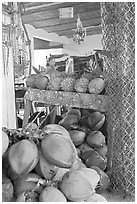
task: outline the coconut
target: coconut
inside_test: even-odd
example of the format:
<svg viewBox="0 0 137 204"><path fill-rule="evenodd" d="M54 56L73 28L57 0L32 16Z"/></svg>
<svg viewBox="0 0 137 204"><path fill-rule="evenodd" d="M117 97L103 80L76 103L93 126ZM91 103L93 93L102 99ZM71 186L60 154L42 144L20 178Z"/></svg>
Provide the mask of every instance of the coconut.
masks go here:
<svg viewBox="0 0 137 204"><path fill-rule="evenodd" d="M71 136L72 142L73 142L75 146L77 146L83 143L84 140L86 135L84 132L76 130L70 130L69 132L70 134L70 138Z"/></svg>
<svg viewBox="0 0 137 204"><path fill-rule="evenodd" d="M107 202L106 198L99 194L96 193L92 195L86 200L84 201L86 202Z"/></svg>
<svg viewBox="0 0 137 204"><path fill-rule="evenodd" d="M41 150L44 157L50 163L56 166L63 168L70 168L72 165L76 157L76 150L71 140L67 139L63 137L62 137L58 134L53 133L53 134L48 135L47 137L42 140L41 145Z"/></svg>
<svg viewBox="0 0 137 204"><path fill-rule="evenodd" d="M95 189L97 185L100 180L100 176L99 175L96 171L96 170L84 167L79 169L81 170L80 171L84 173L84 175L88 180L90 183L92 187L92 189Z"/></svg>
<svg viewBox="0 0 137 204"><path fill-rule="evenodd" d="M89 133L86 139L87 143L92 147L94 147L98 148L103 147L104 144L105 146L105 141L106 143L105 138L105 136L101 133L103 132L97 131L93 131Z"/></svg>
<svg viewBox="0 0 137 204"><path fill-rule="evenodd" d="M38 150L36 145L35 144L35 143L28 141L30 140L24 139L11 146L9 150L8 155L11 171L11 178L12 176L16 178L17 177L22 176L29 173L32 169L34 169L38 161Z"/></svg>
<svg viewBox="0 0 137 204"><path fill-rule="evenodd" d="M66 173L65 174L62 179L61 186L60 184L60 189L67 198L67 199L71 201L76 202L84 201L84 200L89 198L94 192L90 183L86 177L85 179L84 173L82 171L78 170L73 170Z"/></svg>
<svg viewBox="0 0 137 204"><path fill-rule="evenodd" d="M35 189L35 192L40 192L42 190L42 186L37 186L37 184L39 180L39 179L43 178L41 176L35 173L28 173L28 174L23 176L20 178L18 178L13 181L14 187L14 192L16 196L18 196L22 193L26 191L30 191L34 189Z"/></svg>
<svg viewBox="0 0 137 204"><path fill-rule="evenodd" d="M91 114L87 119L88 124L90 128L91 129L96 131L100 129L103 125L105 121L105 114L101 113L97 111L96 111L92 113Z"/></svg>
<svg viewBox="0 0 137 204"><path fill-rule="evenodd" d="M2 202L7 202L11 201L11 198L12 200L14 190L13 185L11 181L6 175L2 174Z"/></svg>
<svg viewBox="0 0 137 204"><path fill-rule="evenodd" d="M99 187L99 191L108 189L109 188L111 183L110 184L110 179L108 175L106 174L108 173L106 173L98 167L96 166L92 166L91 169L95 170L99 175L100 176Z"/></svg>
<svg viewBox="0 0 137 204"><path fill-rule="evenodd" d="M37 76L37 74L33 74L29 75L26 79L26 83L27 87L36 88L35 81L35 80Z"/></svg>
<svg viewBox="0 0 137 204"><path fill-rule="evenodd" d="M47 76L37 75L37 76L35 80L35 84L36 88L37 88L41 90L45 90L47 88L48 82L49 80Z"/></svg>
<svg viewBox="0 0 137 204"><path fill-rule="evenodd" d="M67 202L66 198L62 192L58 189L52 186L51 186L44 188L41 193L39 197L39 202Z"/></svg>
<svg viewBox="0 0 137 204"><path fill-rule="evenodd" d="M95 166L99 167L100 169L105 170L106 166L106 162L105 158L101 157L96 151L93 151L88 158L87 158L85 162L86 166L90 168L90 167Z"/></svg>
<svg viewBox="0 0 137 204"><path fill-rule="evenodd" d="M69 130L73 127L72 126L77 124L78 122L78 117L76 115L72 114L68 115L66 115L59 123L59 124L68 130Z"/></svg>
<svg viewBox="0 0 137 204"><path fill-rule="evenodd" d="M105 157L107 156L107 152L108 148L107 145L104 144L103 146L95 149L100 155L100 156Z"/></svg>
<svg viewBox="0 0 137 204"><path fill-rule="evenodd" d="M9 144L9 139L8 135L4 132L2 130L2 155L5 153L8 148Z"/></svg>
<svg viewBox="0 0 137 204"><path fill-rule="evenodd" d="M22 193L17 197L16 202L38 202L38 196L36 192L32 191L26 191Z"/></svg>
<svg viewBox="0 0 137 204"><path fill-rule="evenodd" d="M47 161L45 157L42 155L41 150L39 153L39 160L35 168L35 171L43 177L47 179L47 180L51 180L56 174L58 170L58 167L53 165Z"/></svg>
<svg viewBox="0 0 137 204"><path fill-rule="evenodd" d="M72 114L77 116L79 120L81 117L81 111L78 109L70 108L72 109L68 110L69 111L65 114L68 115L72 115Z"/></svg>
<svg viewBox="0 0 137 204"><path fill-rule="evenodd" d="M43 134L44 132L46 136L48 133L48 135L56 133L55 134L57 133L59 136L60 134L60 137L66 138L70 140L71 139L70 136L69 132L63 127L61 125L55 124L49 124L45 126L42 130Z"/></svg>

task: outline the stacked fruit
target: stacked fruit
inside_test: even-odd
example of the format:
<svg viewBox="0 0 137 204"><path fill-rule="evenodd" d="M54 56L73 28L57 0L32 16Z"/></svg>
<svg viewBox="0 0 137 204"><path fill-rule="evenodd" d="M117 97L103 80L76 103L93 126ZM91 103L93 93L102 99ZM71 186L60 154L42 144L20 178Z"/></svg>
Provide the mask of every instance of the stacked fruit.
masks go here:
<svg viewBox="0 0 137 204"><path fill-rule="evenodd" d="M30 202L106 202L106 199L101 194L101 190L108 189L110 184L109 178L106 172L106 155L107 151L106 138L100 130L103 126L105 122L105 114L95 111L90 113L88 110L70 109L64 115L63 119L57 124L49 124L40 129L36 124L30 123L21 130L11 130L3 129L2 140L2 154L3 152L2 161L2 172L3 170L2 179L2 197L3 201Z"/></svg>
<svg viewBox="0 0 137 204"><path fill-rule="evenodd" d="M103 170L107 169L106 168L107 160L106 155L107 157L107 139L102 130L103 130L103 125L104 127L106 121L105 118L105 114L97 111L93 111L85 110L85 109L81 111L78 109L72 109L67 112L65 116L59 123L61 125L66 128L69 132L72 140L77 149L78 154L87 167L96 166Z"/></svg>
<svg viewBox="0 0 137 204"><path fill-rule="evenodd" d="M41 72L38 74L32 74L26 78L26 84L28 87L35 88L42 90L58 90L70 92L84 93L99 94L104 90L105 84L105 80L103 76L104 75L93 75L93 73L88 73L84 74L80 77L79 77L75 74L69 74L69 75L64 72L61 72L55 71L51 73Z"/></svg>
<svg viewBox="0 0 137 204"><path fill-rule="evenodd" d="M88 202L105 202L106 200L101 194L101 190L108 189L110 184L109 178L106 172L106 158L107 152L106 137L101 130L102 130L105 122L105 114L95 111L74 109L70 109L61 117L64 118L60 120L59 124L48 124L41 129L35 124L31 123L24 127L23 127L21 131L16 130L14 135L14 131L3 131L2 146L3 160L2 168L3 172L2 176L3 180L2 186L3 190L2 195L3 201L30 202L79 202L83 201Z"/></svg>

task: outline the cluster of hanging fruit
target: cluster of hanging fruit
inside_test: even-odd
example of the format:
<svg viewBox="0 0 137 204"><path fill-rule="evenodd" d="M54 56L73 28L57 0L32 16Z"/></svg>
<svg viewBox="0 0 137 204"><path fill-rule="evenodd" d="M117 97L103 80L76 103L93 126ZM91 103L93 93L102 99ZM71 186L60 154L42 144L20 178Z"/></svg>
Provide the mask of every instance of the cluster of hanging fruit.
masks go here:
<svg viewBox="0 0 137 204"><path fill-rule="evenodd" d="M29 123L20 130L10 130L3 127L2 136L2 196L3 202L11 201L22 202L108 202L101 194L102 191L108 189L110 186L110 179L106 171L106 164L107 144L106 137L101 130L103 128L105 121L105 114L95 111L88 111L90 110L72 108L63 113L62 118L57 124L47 124L40 129L35 123L31 122Z"/></svg>

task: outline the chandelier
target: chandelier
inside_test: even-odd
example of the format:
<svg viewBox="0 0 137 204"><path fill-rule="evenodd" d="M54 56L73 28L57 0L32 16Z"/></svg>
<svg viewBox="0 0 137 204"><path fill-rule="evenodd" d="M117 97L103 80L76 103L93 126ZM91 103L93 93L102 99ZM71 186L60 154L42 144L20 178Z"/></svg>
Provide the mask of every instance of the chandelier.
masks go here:
<svg viewBox="0 0 137 204"><path fill-rule="evenodd" d="M73 41L79 44L83 41L85 40L86 34L86 28L84 28L80 19L80 16L78 15L77 23L77 27L74 31L73 37Z"/></svg>

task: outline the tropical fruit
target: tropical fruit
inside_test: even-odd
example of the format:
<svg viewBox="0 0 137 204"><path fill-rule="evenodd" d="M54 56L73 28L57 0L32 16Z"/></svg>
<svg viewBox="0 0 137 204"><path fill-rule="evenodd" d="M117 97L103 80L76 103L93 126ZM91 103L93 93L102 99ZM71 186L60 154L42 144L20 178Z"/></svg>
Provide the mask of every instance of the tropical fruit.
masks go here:
<svg viewBox="0 0 137 204"><path fill-rule="evenodd" d="M107 145L104 144L102 147L96 148L96 151L101 155L99 156L106 157L107 155L107 149L108 149Z"/></svg>
<svg viewBox="0 0 137 204"><path fill-rule="evenodd" d="M71 169L66 168L62 168L58 167L56 174L52 179L52 181L61 181L63 176L65 176L63 175Z"/></svg>
<svg viewBox="0 0 137 204"><path fill-rule="evenodd" d="M89 92L92 94L100 94L103 90L105 86L105 80L101 78L94 78L96 79L92 79L89 84L88 87Z"/></svg>
<svg viewBox="0 0 137 204"><path fill-rule="evenodd" d="M72 126L78 123L78 117L76 115L72 114L68 115L67 115L58 123L66 129L69 130L73 127Z"/></svg>
<svg viewBox="0 0 137 204"><path fill-rule="evenodd" d="M89 80L89 81L93 79L94 77L92 73L93 72L86 72L80 76L82 77L80 78L85 78Z"/></svg>
<svg viewBox="0 0 137 204"><path fill-rule="evenodd" d="M48 82L49 80L47 76L37 75L36 79L35 80L35 85L37 89L44 90L47 88Z"/></svg>
<svg viewBox="0 0 137 204"><path fill-rule="evenodd" d="M39 180L39 179L43 178L41 176L35 173L28 173L28 174L23 176L20 178L18 178L13 181L14 187L14 192L16 196L18 196L22 193L26 191L30 191L34 189L35 189L35 192L40 192L42 190L42 186L37 186L37 184Z"/></svg>
<svg viewBox="0 0 137 204"><path fill-rule="evenodd" d="M80 149L82 155L85 151L89 150L93 150L93 148L89 146L85 141L83 144L82 142L81 146L80 144L78 148Z"/></svg>
<svg viewBox="0 0 137 204"><path fill-rule="evenodd" d="M69 110L68 111L66 114L67 115L76 115L79 120L81 117L81 111L79 109L75 109L73 108Z"/></svg>
<svg viewBox="0 0 137 204"><path fill-rule="evenodd" d="M87 159L88 158L93 154L94 150L93 147L92 149L88 149L81 153L80 159L81 158L84 163Z"/></svg>
<svg viewBox="0 0 137 204"><path fill-rule="evenodd" d="M45 137L46 135L55 134L53 133L60 135L60 137L67 138L67 139L71 139L70 136L69 132L63 127L61 125L57 124L50 124L46 125L42 130L44 134L45 132Z"/></svg>
<svg viewBox="0 0 137 204"><path fill-rule="evenodd" d="M103 125L105 121L105 114L101 113L97 111L96 111L92 113L91 114L87 119L88 124L91 130L95 130L96 131L100 129Z"/></svg>
<svg viewBox="0 0 137 204"><path fill-rule="evenodd" d="M105 144L105 136L101 133L103 132L97 131L91 131L87 136L86 140L88 144L92 147L100 148L101 147Z"/></svg>
<svg viewBox="0 0 137 204"><path fill-rule="evenodd" d="M95 193L94 194L89 197L89 198L84 201L86 202L107 202L106 198L99 194Z"/></svg>
<svg viewBox="0 0 137 204"><path fill-rule="evenodd" d="M75 82L75 78L70 76L71 77L68 77L62 80L61 85L61 89L64 91L73 92L74 90Z"/></svg>
<svg viewBox="0 0 137 204"><path fill-rule="evenodd" d="M79 158L81 154L81 150L78 148L76 148L76 151Z"/></svg>
<svg viewBox="0 0 137 204"><path fill-rule="evenodd" d="M32 191L26 191L22 193L17 197L16 202L38 202L38 196L36 192Z"/></svg>
<svg viewBox="0 0 137 204"><path fill-rule="evenodd" d="M84 167L79 169L81 170L80 171L84 173L84 175L88 180L89 181L92 188L93 189L95 189L97 185L100 180L100 177L97 172L93 169L88 168Z"/></svg>
<svg viewBox="0 0 137 204"><path fill-rule="evenodd" d="M48 84L48 88L46 89L53 90L60 90L61 88L61 83L63 79L63 78L59 76L54 76L56 77L51 77Z"/></svg>
<svg viewBox="0 0 137 204"><path fill-rule="evenodd" d="M35 143L28 141L30 140L24 139L23 139L10 147L9 152L8 154L11 171L11 176L16 177L22 176L29 173L36 165L38 161L38 150L36 145L35 144Z"/></svg>
<svg viewBox="0 0 137 204"><path fill-rule="evenodd" d="M88 129L89 128L88 119L88 115L83 115L78 122L79 125L87 128Z"/></svg>
<svg viewBox="0 0 137 204"><path fill-rule="evenodd" d="M2 130L2 155L5 153L8 148L9 144L9 139L8 135L4 132Z"/></svg>
<svg viewBox="0 0 137 204"><path fill-rule="evenodd" d="M70 134L70 138L71 136L72 142L73 142L75 146L77 146L83 143L84 140L86 135L84 132L76 130L70 130L69 132Z"/></svg>
<svg viewBox="0 0 137 204"><path fill-rule="evenodd" d="M2 202L8 202L12 199L14 190L13 185L11 181L6 175L2 174Z"/></svg>
<svg viewBox="0 0 137 204"><path fill-rule="evenodd" d="M37 76L37 74L33 74L29 75L26 79L26 83L27 87L36 88L35 81L35 80Z"/></svg>
<svg viewBox="0 0 137 204"><path fill-rule="evenodd" d="M102 170L98 167L96 166L92 166L91 169L93 169L98 173L100 177L99 186L99 190L105 190L109 188L111 183L110 184L110 179L108 175Z"/></svg>
<svg viewBox="0 0 137 204"><path fill-rule="evenodd" d="M51 134L42 140L41 145L41 150L44 157L47 161L56 166L63 168L70 168L72 165L76 157L76 149L75 149L73 144L71 140L60 136L59 134Z"/></svg>
<svg viewBox="0 0 137 204"><path fill-rule="evenodd" d="M106 166L106 160L102 157L95 151L93 151L88 158L87 158L85 162L86 166L90 168L90 167L95 166L99 167L101 170L105 170Z"/></svg>
<svg viewBox="0 0 137 204"><path fill-rule="evenodd" d="M70 170L72 170L70 171L80 169L85 167L86 167L86 166L78 156L77 158L74 162Z"/></svg>
<svg viewBox="0 0 137 204"><path fill-rule="evenodd" d="M91 112L89 109L81 109L81 112L82 116L90 116Z"/></svg>
<svg viewBox="0 0 137 204"><path fill-rule="evenodd" d="M82 78L76 80L75 86L75 90L76 92L85 93L87 92L89 81L87 78L82 77Z"/></svg>
<svg viewBox="0 0 137 204"><path fill-rule="evenodd" d="M43 177L47 179L47 180L51 180L56 174L58 170L58 167L55 166L49 163L46 159L42 154L40 150L39 152L39 160L35 168L35 171Z"/></svg>
<svg viewBox="0 0 137 204"><path fill-rule="evenodd" d="M39 202L67 202L66 198L62 192L58 189L52 186L51 186L44 188L41 193L39 197Z"/></svg>
<svg viewBox="0 0 137 204"><path fill-rule="evenodd" d="M67 198L67 199L71 201L76 202L84 201L84 200L89 198L94 192L90 183L88 179L85 177L83 172L79 170L73 170L64 174L60 187L60 189Z"/></svg>

